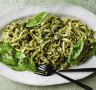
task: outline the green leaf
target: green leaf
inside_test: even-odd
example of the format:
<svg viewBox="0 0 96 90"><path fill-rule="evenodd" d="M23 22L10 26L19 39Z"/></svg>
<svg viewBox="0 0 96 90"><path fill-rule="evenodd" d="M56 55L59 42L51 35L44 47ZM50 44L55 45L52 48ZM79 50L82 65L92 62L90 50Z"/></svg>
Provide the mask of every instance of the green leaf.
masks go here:
<svg viewBox="0 0 96 90"><path fill-rule="evenodd" d="M2 41L0 43L0 61L7 65L16 65L17 63L17 59L13 58L14 56L14 51L10 45L9 43L6 43Z"/></svg>
<svg viewBox="0 0 96 90"><path fill-rule="evenodd" d="M71 48L69 56L67 61L69 62L67 63L73 64L79 62L80 59L79 59L84 47L84 41L82 37L74 46L74 47Z"/></svg>
<svg viewBox="0 0 96 90"><path fill-rule="evenodd" d="M3 54L11 50L12 50L12 48L10 44L11 43L6 42L6 43L3 41L1 41L0 44L0 53Z"/></svg>
<svg viewBox="0 0 96 90"><path fill-rule="evenodd" d="M20 51L16 52L16 53L15 57L19 59L22 59L26 57L23 52L24 51Z"/></svg>
<svg viewBox="0 0 96 90"><path fill-rule="evenodd" d="M0 59L2 59L0 61L5 64L7 65L16 66L17 65L17 61L14 59L13 59L11 55L9 57L8 54L3 54L5 55L2 55Z"/></svg>
<svg viewBox="0 0 96 90"><path fill-rule="evenodd" d="M75 59L80 55L83 49L84 45L84 42L82 37L78 43L77 41L77 44L73 47L72 58Z"/></svg>
<svg viewBox="0 0 96 90"><path fill-rule="evenodd" d="M27 70L30 71L35 71L36 69L35 63L33 61L32 57L27 57L25 58L20 60L18 64L18 69L21 71Z"/></svg>
<svg viewBox="0 0 96 90"><path fill-rule="evenodd" d="M26 25L26 27L31 27L35 26L39 24L44 20L47 15L47 13L45 12L41 12L41 13L27 20Z"/></svg>
<svg viewBox="0 0 96 90"><path fill-rule="evenodd" d="M28 58L29 60L29 62L30 66L29 71L32 70L30 71L35 71L36 70L36 66L34 62L33 63L33 59L32 56Z"/></svg>
<svg viewBox="0 0 96 90"><path fill-rule="evenodd" d="M27 56L27 58L24 54L23 51L19 52L18 52L11 47L10 43L6 43L2 41L1 43L0 41L0 62L1 62L7 65L11 68L15 70L21 71L25 71L26 70L35 72L36 68L35 63L33 61L32 57Z"/></svg>

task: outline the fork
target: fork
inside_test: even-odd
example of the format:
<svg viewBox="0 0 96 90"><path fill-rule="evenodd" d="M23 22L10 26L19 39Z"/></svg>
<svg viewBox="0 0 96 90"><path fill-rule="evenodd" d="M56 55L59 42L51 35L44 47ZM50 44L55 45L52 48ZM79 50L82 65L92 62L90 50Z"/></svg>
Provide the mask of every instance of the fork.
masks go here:
<svg viewBox="0 0 96 90"><path fill-rule="evenodd" d="M94 90L92 88L84 84L83 84L76 80L70 78L58 72L53 70L52 66L50 64L46 64L44 65L40 65L37 70L36 74L44 76L49 76L55 73L56 74L68 80L81 87L85 89L86 90Z"/></svg>

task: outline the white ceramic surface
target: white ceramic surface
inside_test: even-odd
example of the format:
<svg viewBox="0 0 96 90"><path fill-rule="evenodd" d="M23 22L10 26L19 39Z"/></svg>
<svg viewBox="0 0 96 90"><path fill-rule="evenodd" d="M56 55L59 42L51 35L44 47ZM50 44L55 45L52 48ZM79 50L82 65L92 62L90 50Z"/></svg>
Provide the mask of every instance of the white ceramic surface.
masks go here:
<svg viewBox="0 0 96 90"><path fill-rule="evenodd" d="M0 28L1 28L7 24L11 21L19 18L24 17L31 15L34 15L40 12L44 11L46 12L55 14L60 16L61 17L68 17L77 18L86 23L93 29L96 30L96 16L91 12L83 8L76 6L68 4L59 4L55 5L46 7L41 7L43 8L36 6L32 6L23 8L7 14L1 17L0 18ZM67 80L60 77L56 75L48 76L49 77L44 76L40 76L35 74L31 72L26 71L22 72L15 71L9 68L5 65L1 63L0 64L0 75L2 75L7 78L14 81L25 84L32 85L42 86L49 85L60 84L64 83L68 83L70 81L67 81ZM72 72L70 73L63 73L63 74L68 76L74 79L81 79L93 73L84 72L82 73L83 72L78 72L74 73ZM94 57L85 63L79 66L73 67L76 68L96 67L96 57ZM0 33L1 35L1 30Z"/></svg>

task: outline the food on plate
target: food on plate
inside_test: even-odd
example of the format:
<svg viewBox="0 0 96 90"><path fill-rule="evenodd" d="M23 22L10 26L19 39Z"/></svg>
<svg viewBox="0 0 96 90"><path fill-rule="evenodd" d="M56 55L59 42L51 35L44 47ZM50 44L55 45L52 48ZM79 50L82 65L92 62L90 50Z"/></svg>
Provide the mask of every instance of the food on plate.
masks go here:
<svg viewBox="0 0 96 90"><path fill-rule="evenodd" d="M44 12L42 12L38 14L22 20L23 19L15 21L14 21L5 27L4 26L3 35L3 39L0 43L0 58L1 56L0 62L1 62L7 65L13 69L19 71L24 71L26 70L35 72L38 65L45 64L49 63L53 68L55 70L61 69L65 69L70 67L74 65L77 65L83 63L93 56L94 55L96 55L96 39L94 36L96 32L92 30L89 26L77 19L66 18L62 19L58 16Z"/></svg>

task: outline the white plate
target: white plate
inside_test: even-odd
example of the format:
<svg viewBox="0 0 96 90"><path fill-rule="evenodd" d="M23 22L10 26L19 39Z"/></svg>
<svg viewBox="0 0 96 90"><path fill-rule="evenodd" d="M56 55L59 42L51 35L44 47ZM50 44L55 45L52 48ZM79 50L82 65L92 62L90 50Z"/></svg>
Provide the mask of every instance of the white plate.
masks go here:
<svg viewBox="0 0 96 90"><path fill-rule="evenodd" d="M7 14L1 17L0 18L0 26L1 28L5 25L9 23L10 21L23 17L31 15L34 15L40 12L45 11L49 13L52 13L60 16L61 17L70 17L77 18L86 23L93 29L96 30L96 16L91 12L83 8L76 6L68 4L59 4L55 5L46 7L41 7L43 8L36 6L32 6L21 9ZM31 85L43 86L48 85L60 84L64 83L68 83L70 81L67 81L67 80L60 77L56 75L54 75L46 77L37 75L31 72L26 71L22 72L18 72L13 70L9 68L5 65L1 63L0 64L0 75L4 75L3 76L10 79L11 80L21 83ZM93 73L84 72L74 73L70 72L72 73L63 73L63 74L68 76L74 79L81 79ZM94 57L85 63L79 66L78 66L74 68L79 68L96 67L96 57Z"/></svg>

